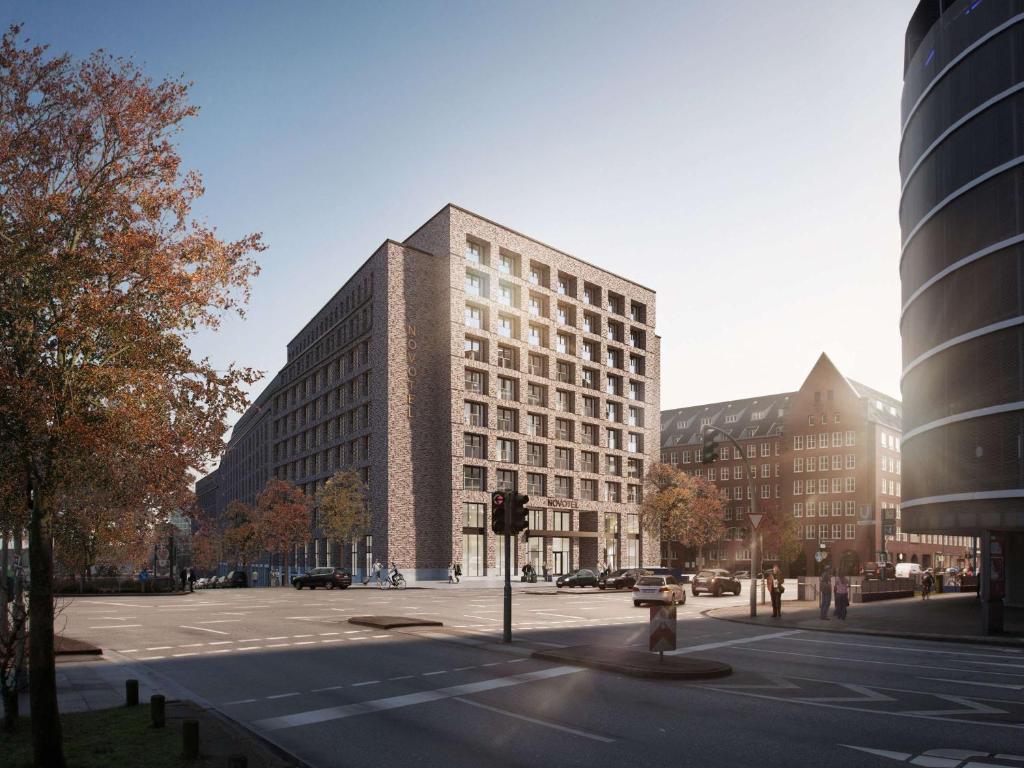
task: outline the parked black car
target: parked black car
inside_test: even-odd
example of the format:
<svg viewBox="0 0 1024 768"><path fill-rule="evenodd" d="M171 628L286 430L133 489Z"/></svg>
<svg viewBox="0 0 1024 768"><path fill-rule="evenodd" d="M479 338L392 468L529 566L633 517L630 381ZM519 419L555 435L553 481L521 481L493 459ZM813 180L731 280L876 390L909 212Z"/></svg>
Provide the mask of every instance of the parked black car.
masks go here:
<svg viewBox="0 0 1024 768"><path fill-rule="evenodd" d="M735 595L741 595L741 583L727 571L720 569L710 569L701 571L691 580L691 592L695 596L702 592L711 594L716 597L726 592L731 592Z"/></svg>
<svg viewBox="0 0 1024 768"><path fill-rule="evenodd" d="M558 577L556 581L556 587L583 587L590 586L594 587L598 586L598 581L597 576L594 571L587 569L580 569Z"/></svg>
<svg viewBox="0 0 1024 768"><path fill-rule="evenodd" d="M895 564L888 562L865 562L862 573L865 578L876 579L895 579Z"/></svg>
<svg viewBox="0 0 1024 768"><path fill-rule="evenodd" d="M649 571L642 569L619 569L597 580L599 589L631 589L639 578L644 575L649 575Z"/></svg>
<svg viewBox="0 0 1024 768"><path fill-rule="evenodd" d="M228 573L218 584L218 588L243 588L248 586L248 581L246 573L240 570L236 570Z"/></svg>
<svg viewBox="0 0 1024 768"><path fill-rule="evenodd" d="M345 568L319 567L311 570L307 573L292 577L292 586L299 590L305 587L312 589L319 587L330 589L338 588L343 589L348 588L352 582L351 573Z"/></svg>

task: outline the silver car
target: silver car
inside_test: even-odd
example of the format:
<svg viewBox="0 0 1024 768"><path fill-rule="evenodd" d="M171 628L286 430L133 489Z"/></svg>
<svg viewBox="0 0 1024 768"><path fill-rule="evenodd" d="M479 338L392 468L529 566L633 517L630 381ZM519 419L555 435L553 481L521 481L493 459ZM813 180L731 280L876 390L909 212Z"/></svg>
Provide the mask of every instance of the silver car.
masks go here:
<svg viewBox="0 0 1024 768"><path fill-rule="evenodd" d="M669 605L686 603L686 594L683 588L673 576L642 576L633 588L633 600L634 606L639 606L644 602L650 603L655 602Z"/></svg>

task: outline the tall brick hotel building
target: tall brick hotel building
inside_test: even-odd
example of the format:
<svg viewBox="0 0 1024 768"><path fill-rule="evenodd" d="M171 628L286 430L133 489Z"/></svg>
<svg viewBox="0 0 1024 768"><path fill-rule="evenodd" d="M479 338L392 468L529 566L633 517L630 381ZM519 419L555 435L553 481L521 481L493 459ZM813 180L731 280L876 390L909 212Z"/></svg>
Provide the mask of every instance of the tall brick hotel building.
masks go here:
<svg viewBox="0 0 1024 768"><path fill-rule="evenodd" d="M661 431L663 461L714 481L729 500L725 510L727 531L723 541L704 552L709 564L736 569L750 569L750 540L751 482L758 497L758 513L794 516L801 550L793 561L781 563L778 551L763 552L765 563L779 563L796 575L815 572L817 552L829 555L829 561L853 569L884 556L895 562L918 562L924 567L946 567L970 561L973 538L961 536L909 533L902 531L900 506L902 467L901 441L902 403L844 376L824 353L797 391L663 411ZM729 432L742 447L746 457L738 456L730 444L719 440L720 459L709 465L701 465L701 427L708 423ZM696 555L673 542L663 542L663 560L676 567L692 566ZM884 520L893 522L892 536L884 536ZM747 478L745 457L757 477Z"/></svg>
<svg viewBox="0 0 1024 768"><path fill-rule="evenodd" d="M197 482L198 503L210 514L219 515L233 498L252 504L270 477L289 479L311 496L340 468L355 467L368 483L372 531L355 542L330 542L311 524L309 541L296 552L300 567L344 565L360 575L374 560L395 561L411 579L442 578L451 562L461 562L466 576L498 575L503 567L502 540L490 533L489 491L513 488L530 496L530 538L517 540L512 562L561 573L577 567L644 565L658 561L658 543L639 531L637 515L645 472L659 454L659 339L655 332L655 292L451 204L402 242L386 240L288 344L286 363L237 423L218 469Z"/></svg>

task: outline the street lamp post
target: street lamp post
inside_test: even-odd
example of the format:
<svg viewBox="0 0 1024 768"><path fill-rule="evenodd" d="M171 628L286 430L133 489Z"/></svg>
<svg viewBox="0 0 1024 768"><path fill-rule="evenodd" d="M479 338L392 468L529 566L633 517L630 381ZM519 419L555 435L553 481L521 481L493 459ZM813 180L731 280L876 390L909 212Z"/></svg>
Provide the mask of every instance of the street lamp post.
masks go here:
<svg viewBox="0 0 1024 768"><path fill-rule="evenodd" d="M714 432L720 434L730 442L745 463L748 477L748 493L751 499L751 511L750 515L751 531L751 576L750 599L750 617L755 618L757 614L757 595L758 574L761 569L761 554L756 529L760 522L761 518L757 511L757 497L756 486L752 481L754 477L752 465L739 443L726 431L711 425L704 425L703 429L706 434Z"/></svg>

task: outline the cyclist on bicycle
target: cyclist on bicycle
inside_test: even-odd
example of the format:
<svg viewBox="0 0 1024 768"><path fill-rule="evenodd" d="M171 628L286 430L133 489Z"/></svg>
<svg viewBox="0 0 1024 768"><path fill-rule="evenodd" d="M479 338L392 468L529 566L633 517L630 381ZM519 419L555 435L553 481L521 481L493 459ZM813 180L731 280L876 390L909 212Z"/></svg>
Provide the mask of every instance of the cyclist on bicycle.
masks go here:
<svg viewBox="0 0 1024 768"><path fill-rule="evenodd" d="M392 560L391 566L391 570L389 576L389 578L392 583L397 585L398 579L401 575L396 562Z"/></svg>

